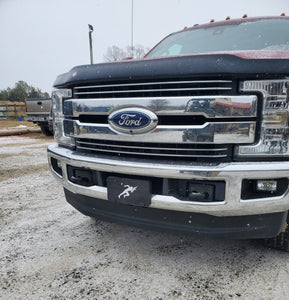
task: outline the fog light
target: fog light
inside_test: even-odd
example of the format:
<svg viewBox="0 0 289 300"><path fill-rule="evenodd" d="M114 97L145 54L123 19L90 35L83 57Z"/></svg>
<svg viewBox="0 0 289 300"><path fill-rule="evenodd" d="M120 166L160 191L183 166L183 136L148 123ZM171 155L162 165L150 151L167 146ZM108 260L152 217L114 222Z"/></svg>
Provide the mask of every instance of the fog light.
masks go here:
<svg viewBox="0 0 289 300"><path fill-rule="evenodd" d="M244 179L242 182L242 186L241 199L244 200L255 199L266 198L270 198L280 196L285 194L288 190L288 186L289 182L288 178L276 178L274 179Z"/></svg>
<svg viewBox="0 0 289 300"><path fill-rule="evenodd" d="M62 165L61 161L57 160L57 167L60 169L62 169Z"/></svg>
<svg viewBox="0 0 289 300"><path fill-rule="evenodd" d="M273 180L257 180L256 185L256 190L262 192L272 192L272 193L277 191L277 181Z"/></svg>

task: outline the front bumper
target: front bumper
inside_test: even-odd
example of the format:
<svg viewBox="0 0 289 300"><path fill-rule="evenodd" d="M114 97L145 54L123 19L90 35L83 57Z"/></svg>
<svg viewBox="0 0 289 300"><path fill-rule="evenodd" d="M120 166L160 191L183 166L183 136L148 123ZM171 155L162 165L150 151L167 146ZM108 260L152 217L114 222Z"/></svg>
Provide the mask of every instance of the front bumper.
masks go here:
<svg viewBox="0 0 289 300"><path fill-rule="evenodd" d="M106 201L108 200L106 187L96 185L87 187L71 182L68 178L67 166L86 168L102 172L110 172L114 174L152 177L204 181L221 181L225 182L225 197L224 201L214 202L203 202L183 201L173 196L152 194L150 208L174 211L205 214L220 217L239 216L243 216L284 212L289 209L289 199L288 188L283 194L278 196L255 199L241 199L242 179L267 179L288 178L289 172L289 162L245 162L225 163L209 166L169 162L156 164L155 161L128 159L130 158L122 158L114 159L102 156L78 153L74 151L60 147L56 144L53 144L48 147L48 158L51 169L57 180L61 182L64 188L72 193ZM56 172L51 163L51 157L60 162L61 167L61 172Z"/></svg>
<svg viewBox="0 0 289 300"><path fill-rule="evenodd" d="M216 238L249 239L260 238L269 238L274 237L279 234L284 225L287 216L287 212L245 216L239 216L219 217L203 214L193 213L151 208L150 209L117 203L112 203L109 201L101 200L86 196L72 193L64 188L66 199L71 205L84 214L89 216L96 217L103 220L136 226L143 228L163 230L163 231L181 233L189 233L190 235L205 236Z"/></svg>
<svg viewBox="0 0 289 300"><path fill-rule="evenodd" d="M26 121L33 122L37 123L35 122L47 122L48 124L49 120L49 114L43 114L45 115L38 114L36 115L28 115L24 117L25 122Z"/></svg>

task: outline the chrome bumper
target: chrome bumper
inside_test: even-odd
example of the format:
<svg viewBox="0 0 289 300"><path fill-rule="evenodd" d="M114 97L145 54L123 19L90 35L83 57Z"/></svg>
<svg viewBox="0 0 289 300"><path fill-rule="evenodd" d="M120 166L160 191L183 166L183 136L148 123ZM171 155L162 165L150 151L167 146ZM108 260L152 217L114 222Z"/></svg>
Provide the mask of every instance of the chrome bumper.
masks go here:
<svg viewBox="0 0 289 300"><path fill-rule="evenodd" d="M108 158L104 156L98 156L86 154L81 154L71 150L60 147L56 144L53 144L48 147L48 161L53 174L60 183L68 190L76 194L80 194L98 199L107 200L107 188L98 186L85 187L73 183L68 180L66 164L76 167L84 167L94 170L114 173L177 179L198 180L221 180L226 182L225 201L206 203L183 201L171 196L157 195L152 195L150 208L154 208L179 211L202 213L217 216L237 216L262 214L286 211L289 209L289 198L288 189L282 196L258 199L242 200L241 195L242 179L266 179L283 178L289 176L289 162L246 162L224 163L218 165L208 166L195 165L191 163L186 164L169 162L156 164L154 160L148 161L143 161L123 158L115 159ZM51 165L51 156L61 162L62 176L58 175L53 169Z"/></svg>

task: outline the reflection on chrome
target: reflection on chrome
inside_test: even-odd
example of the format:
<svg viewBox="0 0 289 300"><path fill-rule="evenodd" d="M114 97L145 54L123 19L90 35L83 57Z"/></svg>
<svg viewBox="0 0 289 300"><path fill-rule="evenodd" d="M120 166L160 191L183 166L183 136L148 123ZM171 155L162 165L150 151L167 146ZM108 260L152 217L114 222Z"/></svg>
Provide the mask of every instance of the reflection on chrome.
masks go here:
<svg viewBox="0 0 289 300"><path fill-rule="evenodd" d="M206 98L197 98L189 100L186 105L185 112L201 113L209 117L251 117L256 116L257 98L256 96L249 96L251 97L245 96L247 97L226 97L210 98L212 97Z"/></svg>
<svg viewBox="0 0 289 300"><path fill-rule="evenodd" d="M157 126L153 131L148 134L133 135L129 134L118 134L107 125L105 124L82 124L78 121L64 120L65 135L76 138L85 138L110 140L112 138L117 141L153 142L162 143L166 143L170 142L177 143L226 143L230 144L251 143L254 141L255 134L256 122L247 122L243 123L237 122L223 123L207 123L203 126Z"/></svg>
<svg viewBox="0 0 289 300"><path fill-rule="evenodd" d="M147 145L151 143L158 144L160 151L170 151L168 144L175 143L181 147L196 144L224 144L233 145L254 143L256 130L257 101L257 97L253 95L243 95L241 96L216 96L196 97L196 96L157 98L158 97L138 98L125 98L119 99L115 98L95 99L69 99L64 102L64 119L63 123L65 136L74 139L88 139L100 145L103 140L102 151L109 151L105 146L109 141L117 147L123 148L121 143L128 143L127 147L132 147L142 148L141 144L146 143ZM157 123L143 132L134 132L134 130L116 130L109 121L110 117L121 111L131 111L129 110L150 112L156 117Z"/></svg>
<svg viewBox="0 0 289 300"><path fill-rule="evenodd" d="M64 115L74 117L78 117L83 114L90 115L108 115L116 109L134 107L140 107L148 109L155 112L158 115L172 115L195 114L202 115L206 117L214 118L235 117L233 118L248 117L256 117L257 109L257 97L252 95L247 95L243 96L223 96L187 97L147 98L132 98L116 99L112 98L96 99L72 99L64 102Z"/></svg>

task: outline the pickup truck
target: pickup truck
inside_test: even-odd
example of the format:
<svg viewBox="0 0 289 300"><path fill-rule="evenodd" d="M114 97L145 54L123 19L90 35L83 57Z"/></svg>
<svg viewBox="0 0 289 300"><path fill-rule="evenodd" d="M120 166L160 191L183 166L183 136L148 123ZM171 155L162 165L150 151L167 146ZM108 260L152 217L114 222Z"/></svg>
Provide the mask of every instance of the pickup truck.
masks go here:
<svg viewBox="0 0 289 300"><path fill-rule="evenodd" d="M259 238L265 240L268 246L289 251L288 211L289 207L289 149L288 145L289 129L289 18L285 16L234 19L194 26L169 35L153 48L143 59L73 67L71 71L57 77L52 98L55 143L48 147L48 158L51 170L57 180L63 185L67 201L85 215L126 224L206 236L245 239Z"/></svg>
<svg viewBox="0 0 289 300"><path fill-rule="evenodd" d="M26 99L25 100L25 105L26 115L24 119L28 121L32 122L40 126L42 132L47 136L52 136L53 134L53 129L52 120L50 116L52 98L28 98Z"/></svg>

